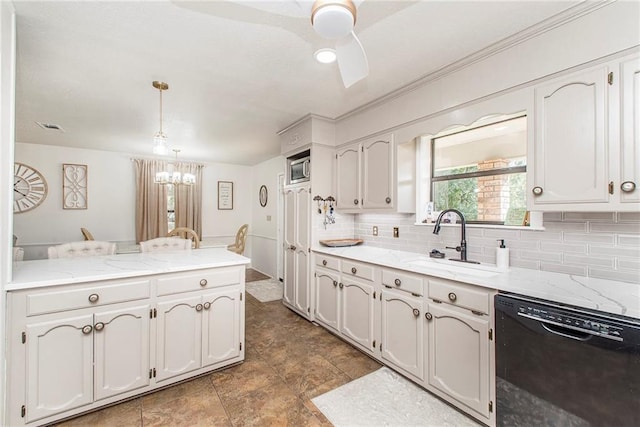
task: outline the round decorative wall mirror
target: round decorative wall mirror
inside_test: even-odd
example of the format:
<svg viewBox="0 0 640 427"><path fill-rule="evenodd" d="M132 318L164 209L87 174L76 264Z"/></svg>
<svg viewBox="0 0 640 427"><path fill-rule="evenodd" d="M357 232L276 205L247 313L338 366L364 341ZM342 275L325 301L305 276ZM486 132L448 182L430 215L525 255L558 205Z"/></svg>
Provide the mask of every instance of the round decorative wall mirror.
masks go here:
<svg viewBox="0 0 640 427"><path fill-rule="evenodd" d="M267 205L268 199L268 191L266 186L262 185L259 190L259 201L261 206L264 207Z"/></svg>

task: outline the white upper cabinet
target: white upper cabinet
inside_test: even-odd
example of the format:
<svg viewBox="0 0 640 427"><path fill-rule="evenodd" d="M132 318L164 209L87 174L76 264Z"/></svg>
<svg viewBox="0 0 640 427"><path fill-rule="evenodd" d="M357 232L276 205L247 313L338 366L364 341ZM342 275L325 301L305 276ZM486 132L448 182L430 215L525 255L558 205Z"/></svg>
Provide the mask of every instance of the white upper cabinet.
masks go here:
<svg viewBox="0 0 640 427"><path fill-rule="evenodd" d="M385 135L385 136L364 142L362 146L363 169L362 174L362 207L368 209L386 209L395 207L395 198L393 188L396 184L395 177L395 168L394 147L392 135Z"/></svg>
<svg viewBox="0 0 640 427"><path fill-rule="evenodd" d="M358 209L360 205L360 152L361 148L360 144L354 144L337 150L336 155L336 195L337 203L340 209Z"/></svg>
<svg viewBox="0 0 640 427"><path fill-rule="evenodd" d="M415 208L415 191L398 191L399 182L396 171L401 168L412 172L415 180L415 146L411 144L412 150L405 149L397 150L393 134L386 134L378 137L371 138L359 143L345 146L336 150L335 157L337 207L340 211L353 213L365 210L373 210L377 211L394 210L404 212L413 212ZM402 194L403 200L398 200L398 193ZM401 185L406 186L404 177ZM402 156L397 155L402 152Z"/></svg>
<svg viewBox="0 0 640 427"><path fill-rule="evenodd" d="M621 67L620 89L622 110L621 121L621 162L622 167L620 181L621 203L626 204L640 202L640 158L640 58L636 57L622 62Z"/></svg>
<svg viewBox="0 0 640 427"><path fill-rule="evenodd" d="M604 64L550 81L535 87L534 141L530 165L532 171L528 187L530 209L542 211L611 211L638 210L640 199L639 192L636 188L640 166L640 152L638 148L638 126L640 119L639 61L637 56Z"/></svg>

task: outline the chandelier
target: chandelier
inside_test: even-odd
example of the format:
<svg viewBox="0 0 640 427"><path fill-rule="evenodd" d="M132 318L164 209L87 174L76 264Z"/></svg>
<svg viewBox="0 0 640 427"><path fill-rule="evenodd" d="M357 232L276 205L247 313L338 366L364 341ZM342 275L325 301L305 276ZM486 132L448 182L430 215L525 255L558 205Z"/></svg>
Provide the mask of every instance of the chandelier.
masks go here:
<svg viewBox="0 0 640 427"><path fill-rule="evenodd" d="M155 176L154 183L158 184L167 185L192 185L196 183L196 178L194 174L186 173L183 174L178 171L174 170L176 164L169 163L166 171L157 172ZM177 163L177 157L180 150L178 149L171 150L175 153L175 163Z"/></svg>
<svg viewBox="0 0 640 427"><path fill-rule="evenodd" d="M168 90L169 86L166 82L153 81L152 83L153 87L159 90L160 96L160 115L159 113L160 121L159 119L160 126L159 131L155 134L153 142L153 153L157 155L167 155L169 152L167 139L166 135L162 132L162 93L164 90Z"/></svg>

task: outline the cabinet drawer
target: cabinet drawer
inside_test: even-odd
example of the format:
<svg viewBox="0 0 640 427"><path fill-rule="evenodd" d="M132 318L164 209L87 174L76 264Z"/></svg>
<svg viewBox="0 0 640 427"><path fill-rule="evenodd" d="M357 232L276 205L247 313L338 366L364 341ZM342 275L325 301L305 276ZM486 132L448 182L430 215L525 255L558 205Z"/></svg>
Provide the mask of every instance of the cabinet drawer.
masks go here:
<svg viewBox="0 0 640 427"><path fill-rule="evenodd" d="M339 263L340 263L339 259L323 255L318 254L315 255L316 265L321 267L326 268L337 271L339 271Z"/></svg>
<svg viewBox="0 0 640 427"><path fill-rule="evenodd" d="M204 270L200 272L190 272L182 274L175 274L159 278L157 282L157 295L159 296L175 294L184 292L211 289L217 287L241 283L241 276L242 270L239 268L222 268L214 270Z"/></svg>
<svg viewBox="0 0 640 427"><path fill-rule="evenodd" d="M135 280L117 283L112 282L104 283L99 282L92 286L83 285L71 286L56 290L34 293L27 296L27 316L37 315L68 310L85 308L148 298L150 297L150 280Z"/></svg>
<svg viewBox="0 0 640 427"><path fill-rule="evenodd" d="M490 312L490 306L491 292L479 287L458 282L455 282L444 279L429 278L428 294L429 298L450 304L487 314Z"/></svg>
<svg viewBox="0 0 640 427"><path fill-rule="evenodd" d="M423 286L423 278L420 276L410 274L405 272L401 272L394 270L382 269L382 285L421 296L424 295Z"/></svg>
<svg viewBox="0 0 640 427"><path fill-rule="evenodd" d="M374 266L345 260L342 260L342 266L341 271L347 275L364 279L371 281L375 280L374 279Z"/></svg>

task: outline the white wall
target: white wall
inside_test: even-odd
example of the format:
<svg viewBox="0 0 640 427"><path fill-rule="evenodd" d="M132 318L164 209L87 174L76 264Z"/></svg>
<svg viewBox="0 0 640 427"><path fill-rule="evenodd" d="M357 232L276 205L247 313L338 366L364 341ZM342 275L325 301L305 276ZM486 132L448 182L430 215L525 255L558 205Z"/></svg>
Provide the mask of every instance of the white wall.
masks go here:
<svg viewBox="0 0 640 427"><path fill-rule="evenodd" d="M6 326L5 287L11 276L11 261L12 257L11 244L12 214L10 215L13 203L11 187L13 181L14 133L15 129L14 125L15 66L15 17L12 2L2 1L0 5L0 424L4 425L3 414L7 414L5 399L6 358L5 353L5 334Z"/></svg>
<svg viewBox="0 0 640 427"><path fill-rule="evenodd" d="M398 96L391 97L388 101L371 106L338 121L336 125L336 146L376 133L386 131L393 128L520 85L581 64L637 46L640 42L640 27L637 20L640 15L640 1L623 1L609 4L561 26L556 27L469 65Z"/></svg>
<svg viewBox="0 0 640 427"><path fill-rule="evenodd" d="M131 154L105 151L22 143L16 143L15 148L15 161L33 166L43 174L48 183L49 194L41 205L30 211L14 215L13 233L18 236L18 245L25 247L25 259L46 257L46 246L81 239L80 227L88 228L97 240L135 242L135 173ZM203 174L203 238L232 243L237 230L242 224L251 222L252 197L251 185L252 167L212 163L205 163ZM62 163L86 164L88 168L88 210L62 210ZM230 181L234 183L233 210L217 210L217 189L218 181ZM250 249L245 254L250 257Z"/></svg>
<svg viewBox="0 0 640 427"><path fill-rule="evenodd" d="M251 206L252 218L249 233L251 237L251 249L252 267L272 277L276 277L277 257L278 246L277 248L278 182L278 174L285 171L285 157L278 156L253 167L253 177L251 191ZM264 184L268 190L268 201L265 207L260 206L258 196L259 189Z"/></svg>

